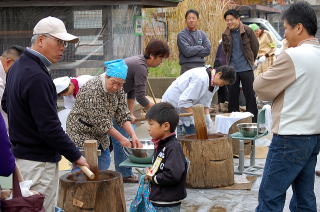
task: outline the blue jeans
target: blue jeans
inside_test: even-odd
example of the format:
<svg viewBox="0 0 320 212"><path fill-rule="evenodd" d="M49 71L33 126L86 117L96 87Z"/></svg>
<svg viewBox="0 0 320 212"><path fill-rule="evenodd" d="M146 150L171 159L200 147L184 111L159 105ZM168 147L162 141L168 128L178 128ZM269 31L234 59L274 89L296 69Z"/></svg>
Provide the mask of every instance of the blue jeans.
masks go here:
<svg viewBox="0 0 320 212"><path fill-rule="evenodd" d="M101 150L101 154L98 158L98 169L101 170L105 170L109 169L111 161L110 152L109 148L108 148L105 150L102 149L102 148L98 148Z"/></svg>
<svg viewBox="0 0 320 212"><path fill-rule="evenodd" d="M155 208L157 212L180 212L180 209L181 205L177 205L179 206L164 207L158 207L154 206L154 208Z"/></svg>
<svg viewBox="0 0 320 212"><path fill-rule="evenodd" d="M177 137L185 136L186 135L195 134L195 127L192 123L190 126L182 125L178 125L177 128Z"/></svg>
<svg viewBox="0 0 320 212"><path fill-rule="evenodd" d="M259 191L259 195L258 199L259 203L256 209L256 212L278 212L282 211L285 203L287 189L292 185L293 195L289 206L291 212L296 212L300 211L307 212L316 212L316 198L314 192L315 168L320 147L320 135L296 136L273 135L273 138L269 150Z"/></svg>
<svg viewBox="0 0 320 212"><path fill-rule="evenodd" d="M117 171L121 173L123 177L128 177L133 175L132 168L128 167L119 167L119 164L127 159L127 157L124 152L122 146L119 141L118 141L114 138L111 136L110 136L112 144L113 144L114 158L116 172ZM113 122L113 127L121 133L121 134L127 138L129 138L129 136L124 129L116 124L116 122ZM133 126L134 129L135 127L135 125L131 125Z"/></svg>

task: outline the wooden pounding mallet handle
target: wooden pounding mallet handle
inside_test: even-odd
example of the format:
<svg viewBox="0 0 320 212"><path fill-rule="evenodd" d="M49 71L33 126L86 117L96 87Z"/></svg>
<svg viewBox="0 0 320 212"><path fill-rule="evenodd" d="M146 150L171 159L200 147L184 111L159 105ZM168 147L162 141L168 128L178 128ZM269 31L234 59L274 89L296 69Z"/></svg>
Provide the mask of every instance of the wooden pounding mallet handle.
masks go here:
<svg viewBox="0 0 320 212"><path fill-rule="evenodd" d="M79 166L79 167L90 180L91 178L91 180L95 178L95 174L88 168L85 166Z"/></svg>

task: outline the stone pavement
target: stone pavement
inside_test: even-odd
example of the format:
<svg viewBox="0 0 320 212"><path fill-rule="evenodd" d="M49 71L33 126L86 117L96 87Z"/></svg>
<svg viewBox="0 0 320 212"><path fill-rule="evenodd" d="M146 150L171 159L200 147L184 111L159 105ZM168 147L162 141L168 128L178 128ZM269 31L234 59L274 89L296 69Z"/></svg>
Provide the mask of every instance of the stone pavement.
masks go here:
<svg viewBox="0 0 320 212"><path fill-rule="evenodd" d="M228 212L253 212L257 206L258 198L258 192L261 180L261 177L258 177L253 186L251 190L228 190L206 189L187 189L187 198L183 201L182 206L182 212L208 212L213 211L214 206L220 206L227 209ZM128 211L130 204L134 197L138 187L138 184L124 184L125 197ZM145 139L149 138L147 132L146 128L147 124L145 123L136 129L137 134L140 139ZM315 182L315 190L317 201L318 202L317 206L318 211L320 211L320 177L316 177ZM271 137L270 135L257 141L256 144L258 146L268 146L270 142ZM284 211L289 212L288 206L292 195L291 187L287 192L286 202ZM256 164L264 166L265 159L256 159ZM320 157L318 157L317 170L320 170ZM238 163L238 159L234 159L234 165L236 166ZM245 164L249 166L249 159L245 159Z"/></svg>
<svg viewBox="0 0 320 212"><path fill-rule="evenodd" d="M252 190L228 190L206 189L187 189L187 198L183 201L182 206L182 212L203 212L212 211L213 206L220 206L227 209L228 212L253 212L257 205L258 191L261 179L259 176L253 185ZM138 184L124 184L125 197L128 211L130 204L134 197L138 187ZM138 136L141 140L148 139L149 137L146 130L146 123L136 129ZM320 211L320 177L316 177L315 182L315 191L318 204L318 211ZM290 187L287 193L286 203L284 211L286 212L289 211L288 206L292 195L292 191ZM11 187L10 184L11 178L0 178L0 184L4 187ZM268 145L269 141L265 139L257 143L257 145ZM263 165L266 159L257 159L256 162L259 165ZM320 158L318 158L317 170L320 170ZM113 159L110 170L114 170ZM238 163L238 159L234 159L235 165ZM248 165L249 159L244 160ZM60 172L61 175L65 173L65 170Z"/></svg>

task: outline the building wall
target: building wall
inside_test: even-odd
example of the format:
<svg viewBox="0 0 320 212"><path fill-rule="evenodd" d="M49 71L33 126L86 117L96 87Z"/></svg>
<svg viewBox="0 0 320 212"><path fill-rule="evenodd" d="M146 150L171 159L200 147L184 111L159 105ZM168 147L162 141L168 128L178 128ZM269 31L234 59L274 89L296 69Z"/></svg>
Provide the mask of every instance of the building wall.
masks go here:
<svg viewBox="0 0 320 212"><path fill-rule="evenodd" d="M308 2L312 5L320 5L320 0L308 0ZM303 0L290 0L290 3L294 3L300 1L305 1Z"/></svg>
<svg viewBox="0 0 320 212"><path fill-rule="evenodd" d="M126 4L119 5L92 7L46 7L46 10L42 7L6 7L0 8L0 50L1 52L10 46L14 44L20 45L25 47L30 46L30 41L35 24L41 19L48 16L52 16L60 18L65 24L68 31L81 39L79 45L68 45L62 59L59 63L52 66L51 70L53 78L64 76L75 76L81 74L98 74L103 72L103 61L108 60L117 59L139 54L142 52L141 47L141 37L134 34L134 17L141 15L141 6L125 5Z"/></svg>

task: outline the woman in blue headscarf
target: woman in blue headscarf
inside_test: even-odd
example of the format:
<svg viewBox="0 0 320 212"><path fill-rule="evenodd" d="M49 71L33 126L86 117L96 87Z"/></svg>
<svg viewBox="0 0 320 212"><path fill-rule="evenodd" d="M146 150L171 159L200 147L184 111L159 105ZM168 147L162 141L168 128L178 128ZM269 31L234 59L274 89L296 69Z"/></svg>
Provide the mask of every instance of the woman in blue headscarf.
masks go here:
<svg viewBox="0 0 320 212"><path fill-rule="evenodd" d="M127 66L123 60L116 60L105 62L106 73L96 77L88 82L81 88L74 105L67 119L67 133L80 149L82 148L85 140L97 140L99 147L104 151L108 151L110 143L109 135L115 138L120 142L122 146L131 147L132 145L135 147L141 147L141 144L136 135L131 125L130 113L128 109L123 87L127 74ZM131 137L130 141L120 133L113 127L113 119L120 127L121 125ZM105 163L101 161L99 169L107 169L109 165L106 167Z"/></svg>

